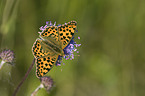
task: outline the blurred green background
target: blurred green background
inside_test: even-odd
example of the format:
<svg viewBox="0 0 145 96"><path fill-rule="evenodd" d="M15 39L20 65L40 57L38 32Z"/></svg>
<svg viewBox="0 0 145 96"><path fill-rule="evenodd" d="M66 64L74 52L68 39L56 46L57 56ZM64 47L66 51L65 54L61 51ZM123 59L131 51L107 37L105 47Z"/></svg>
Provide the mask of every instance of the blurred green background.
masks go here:
<svg viewBox="0 0 145 96"><path fill-rule="evenodd" d="M36 96L145 96L145 0L0 0L0 48L8 48L14 51L16 58L16 62L15 66L11 66L6 63L0 71L0 96L11 96L17 86L25 74L32 62L33 56L31 50L32 46L34 42L38 36L38 32L40 27L45 25L45 22L48 21L57 22L57 24L62 24L69 21L73 20L77 21L77 25L78 33L75 35L82 38L76 42L82 44L79 49L80 53L79 52L80 56L76 56L74 60L70 60L64 61L66 65L58 66L59 67L54 66L52 70L46 76L51 76L55 82L55 86L49 95L48 94L45 89L39 90ZM40 81L37 78L35 74L35 66L34 66L28 77L21 87L17 95L18 96L28 96L40 85Z"/></svg>

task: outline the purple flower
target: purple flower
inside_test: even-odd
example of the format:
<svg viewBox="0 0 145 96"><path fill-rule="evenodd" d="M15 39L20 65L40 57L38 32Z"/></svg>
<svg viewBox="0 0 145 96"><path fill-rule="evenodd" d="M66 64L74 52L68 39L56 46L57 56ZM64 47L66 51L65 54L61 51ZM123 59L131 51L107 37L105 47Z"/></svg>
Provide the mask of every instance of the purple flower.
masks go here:
<svg viewBox="0 0 145 96"><path fill-rule="evenodd" d="M59 56L57 62L56 61L56 66L60 66L62 62L62 58L66 59L66 60L70 59L71 60L75 58L74 52L75 53L76 52L78 54L79 52L77 48L77 47L81 46L81 44L77 44L74 40L74 37L73 37L68 45L63 49L65 56L61 57L63 56ZM80 39L80 37L77 38ZM80 55L78 55L76 55L78 56Z"/></svg>
<svg viewBox="0 0 145 96"><path fill-rule="evenodd" d="M41 85L42 83L44 87L47 91L48 93L53 86L53 82L54 83L52 78L47 76L44 76L40 78L41 82Z"/></svg>
<svg viewBox="0 0 145 96"><path fill-rule="evenodd" d="M12 64L14 63L15 56L14 58L14 52L8 49L4 49L0 54L1 63L0 66L0 70L3 65L3 64L7 63Z"/></svg>
<svg viewBox="0 0 145 96"><path fill-rule="evenodd" d="M40 78L41 84L32 92L31 96L35 96L40 89L45 88L48 93L49 93L52 87L53 87L53 83L54 83L52 78L48 76L44 76Z"/></svg>
<svg viewBox="0 0 145 96"><path fill-rule="evenodd" d="M76 48L78 47L82 44L76 44L78 43L74 42L74 37L73 37L69 44L63 49L64 51L65 56L63 57L67 60L70 59L70 60L74 59L74 55L75 57L74 52L76 52L77 51L77 54L78 53L80 52L76 50L78 49Z"/></svg>

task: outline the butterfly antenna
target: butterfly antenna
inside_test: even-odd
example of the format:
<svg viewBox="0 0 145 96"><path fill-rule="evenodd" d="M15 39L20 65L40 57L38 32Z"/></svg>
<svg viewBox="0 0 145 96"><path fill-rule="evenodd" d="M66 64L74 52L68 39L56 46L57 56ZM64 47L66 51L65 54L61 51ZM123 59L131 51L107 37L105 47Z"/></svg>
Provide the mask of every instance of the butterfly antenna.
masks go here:
<svg viewBox="0 0 145 96"><path fill-rule="evenodd" d="M51 20L49 25L52 26Z"/></svg>
<svg viewBox="0 0 145 96"><path fill-rule="evenodd" d="M54 23L54 27L56 24L56 20Z"/></svg>

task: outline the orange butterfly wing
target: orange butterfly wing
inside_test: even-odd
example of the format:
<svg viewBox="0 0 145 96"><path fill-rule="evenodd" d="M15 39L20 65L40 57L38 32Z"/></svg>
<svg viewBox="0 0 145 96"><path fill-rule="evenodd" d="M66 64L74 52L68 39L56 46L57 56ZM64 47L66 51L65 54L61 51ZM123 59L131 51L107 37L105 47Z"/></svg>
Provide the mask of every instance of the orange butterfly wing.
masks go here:
<svg viewBox="0 0 145 96"><path fill-rule="evenodd" d="M77 22L76 21L73 21L69 22L58 27L59 36L60 40L62 43L62 49L64 49L69 43L73 36L76 29L76 26Z"/></svg>

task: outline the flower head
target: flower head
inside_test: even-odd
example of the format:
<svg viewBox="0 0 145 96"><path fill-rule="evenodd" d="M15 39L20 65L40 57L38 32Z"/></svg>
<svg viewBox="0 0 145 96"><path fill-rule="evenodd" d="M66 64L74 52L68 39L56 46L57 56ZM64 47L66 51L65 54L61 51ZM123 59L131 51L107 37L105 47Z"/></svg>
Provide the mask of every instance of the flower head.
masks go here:
<svg viewBox="0 0 145 96"><path fill-rule="evenodd" d="M31 96L35 96L40 89L45 88L47 90L48 94L53 86L53 82L52 78L51 78L47 76L44 76L40 78L41 82L41 84L32 92Z"/></svg>
<svg viewBox="0 0 145 96"><path fill-rule="evenodd" d="M0 64L0 70L5 63L13 64L15 56L14 58L14 52L9 49L4 49L0 54L1 63Z"/></svg>
<svg viewBox="0 0 145 96"><path fill-rule="evenodd" d="M4 50L0 53L0 57L2 60L3 61L7 63L8 63L12 64L14 61L15 56L14 58L14 52L9 49L6 49Z"/></svg>
<svg viewBox="0 0 145 96"><path fill-rule="evenodd" d="M76 52L77 51L77 53L79 53L79 50L78 52L77 49L77 47L81 46L81 44L76 44L76 42L74 42L74 38L72 38L69 44L63 49L64 51L65 56L63 57L67 60L70 59L70 60L74 59L74 52Z"/></svg>
<svg viewBox="0 0 145 96"><path fill-rule="evenodd" d="M47 90L48 93L53 86L53 79L47 76L45 76L40 78L41 82L46 90Z"/></svg>
<svg viewBox="0 0 145 96"><path fill-rule="evenodd" d="M62 57L63 58L67 60L70 59L70 60L74 59L75 55L74 54L76 51L77 55L79 52L77 48L77 47L81 46L81 44L77 44L74 40L74 37L73 37L68 45L63 49L65 56L60 56L59 54L56 64L56 66L61 66L62 61ZM77 38L80 39L80 37ZM78 56L79 56L80 55L78 55Z"/></svg>

